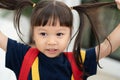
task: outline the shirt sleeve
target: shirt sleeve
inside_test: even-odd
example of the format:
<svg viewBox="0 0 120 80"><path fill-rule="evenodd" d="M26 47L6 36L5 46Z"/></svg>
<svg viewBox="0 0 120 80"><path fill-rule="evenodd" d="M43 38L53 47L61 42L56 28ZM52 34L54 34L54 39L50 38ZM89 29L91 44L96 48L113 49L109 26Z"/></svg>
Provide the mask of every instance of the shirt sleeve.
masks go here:
<svg viewBox="0 0 120 80"><path fill-rule="evenodd" d="M30 46L25 45L20 43L18 43L15 41L11 39L8 39L7 47L6 56L6 61L5 59L6 63L5 62L6 67L7 67L14 71L17 77L18 77L22 62L23 59L25 54L30 47Z"/></svg>
<svg viewBox="0 0 120 80"><path fill-rule="evenodd" d="M97 65L96 56L95 48L89 48L91 49L87 49L86 52L85 63L84 61L85 72L87 73L85 77L86 78L92 75L96 74L97 69Z"/></svg>

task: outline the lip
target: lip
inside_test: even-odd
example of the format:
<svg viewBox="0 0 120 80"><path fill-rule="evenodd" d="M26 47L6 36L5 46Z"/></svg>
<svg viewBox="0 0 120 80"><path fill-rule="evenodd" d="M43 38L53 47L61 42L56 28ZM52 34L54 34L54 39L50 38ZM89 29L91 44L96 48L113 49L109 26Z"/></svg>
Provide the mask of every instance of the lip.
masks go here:
<svg viewBox="0 0 120 80"><path fill-rule="evenodd" d="M47 49L45 50L49 53L54 53L54 54L59 50L57 49Z"/></svg>

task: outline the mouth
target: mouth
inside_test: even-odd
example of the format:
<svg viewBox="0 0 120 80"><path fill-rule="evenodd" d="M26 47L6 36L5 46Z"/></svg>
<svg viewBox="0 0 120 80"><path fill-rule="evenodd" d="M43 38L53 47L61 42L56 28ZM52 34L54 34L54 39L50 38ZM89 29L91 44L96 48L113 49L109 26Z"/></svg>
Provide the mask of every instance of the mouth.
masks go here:
<svg viewBox="0 0 120 80"><path fill-rule="evenodd" d="M59 50L57 49L47 49L45 50L49 53L55 53Z"/></svg>

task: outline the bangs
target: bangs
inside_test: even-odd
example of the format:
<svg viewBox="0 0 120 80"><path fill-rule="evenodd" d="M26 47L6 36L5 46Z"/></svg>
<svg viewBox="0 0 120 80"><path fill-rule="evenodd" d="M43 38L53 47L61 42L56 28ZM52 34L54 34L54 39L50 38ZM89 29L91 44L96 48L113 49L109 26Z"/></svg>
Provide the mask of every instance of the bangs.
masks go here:
<svg viewBox="0 0 120 80"><path fill-rule="evenodd" d="M36 6L36 7L33 14L35 16L32 16L31 22L32 24L30 25L35 26L42 26L49 25L56 26L58 20L60 22L60 26L65 26L72 27L73 22L73 18L72 13L70 9L71 8L69 8L64 4L62 2L54 1L48 1L47 0L46 5L43 4L36 4L39 6ZM42 5L45 7L43 7L41 8Z"/></svg>

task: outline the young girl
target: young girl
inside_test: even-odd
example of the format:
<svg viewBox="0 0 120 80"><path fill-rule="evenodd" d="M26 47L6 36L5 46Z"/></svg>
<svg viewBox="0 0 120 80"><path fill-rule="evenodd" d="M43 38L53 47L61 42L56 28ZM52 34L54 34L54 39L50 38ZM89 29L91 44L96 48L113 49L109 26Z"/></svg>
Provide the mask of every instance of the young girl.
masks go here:
<svg viewBox="0 0 120 80"><path fill-rule="evenodd" d="M29 0L0 0L0 8L11 10L15 10L16 13L14 19L14 23L17 30L20 31L19 28L20 28L19 23L20 17L23 9L28 6L32 6L33 8L31 18L31 34L35 47L36 48L31 48L31 46L20 43L18 43L14 40L10 39L0 32L0 47L4 50L6 51L6 67L7 67L14 71L16 75L18 80L70 80L72 79L77 80L86 80L88 76L90 76L96 74L97 64L98 60L108 55L112 52L116 50L120 45L120 35L119 37L120 29L120 25L118 25L114 31L101 43L99 45L89 49L85 50L81 50L81 40L82 30L84 26L83 20L83 14L86 14L87 10L92 8L95 7L100 7L100 6L112 4L113 3L100 3L77 6L76 6L72 8L67 7L64 3L58 1L52 0L44 0L37 3L36 4ZM72 9L73 9L77 10L80 16L80 26L77 32L76 33L76 38L73 50L73 52L64 52L65 48L66 50L72 38L71 35L72 34L73 16L71 10ZM116 0L118 8L120 8L120 0ZM36 53L40 53L35 56L34 56ZM29 64L31 69L28 68ZM33 63L31 63L31 60L33 60ZM27 72L28 70L28 74L24 74ZM94 28L94 25L91 27ZM34 49L31 51L29 50ZM34 57L35 59L31 58ZM27 55L27 60L26 58Z"/></svg>

